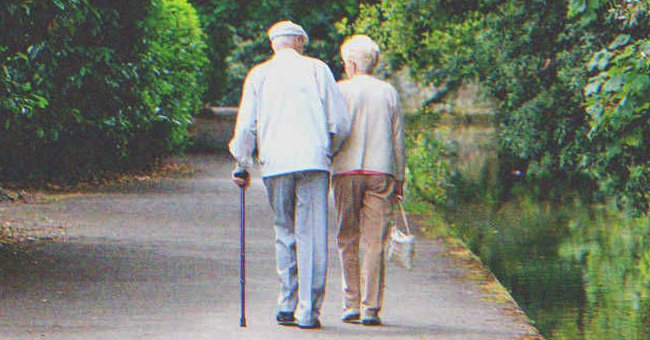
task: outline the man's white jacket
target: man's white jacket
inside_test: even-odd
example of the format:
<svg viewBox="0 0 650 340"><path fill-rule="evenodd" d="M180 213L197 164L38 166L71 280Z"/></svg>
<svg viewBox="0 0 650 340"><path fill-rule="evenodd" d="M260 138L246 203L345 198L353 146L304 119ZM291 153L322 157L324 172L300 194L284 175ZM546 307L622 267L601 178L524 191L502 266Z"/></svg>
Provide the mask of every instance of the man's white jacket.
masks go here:
<svg viewBox="0 0 650 340"><path fill-rule="evenodd" d="M253 166L256 153L262 168L262 176L267 177L305 170L329 170L331 158L338 151L350 132L351 126L351 116L328 66L320 60L303 56L291 48L280 50L269 60L254 67L247 76L245 81L234 134L229 146L230 150L240 167L249 168Z"/></svg>

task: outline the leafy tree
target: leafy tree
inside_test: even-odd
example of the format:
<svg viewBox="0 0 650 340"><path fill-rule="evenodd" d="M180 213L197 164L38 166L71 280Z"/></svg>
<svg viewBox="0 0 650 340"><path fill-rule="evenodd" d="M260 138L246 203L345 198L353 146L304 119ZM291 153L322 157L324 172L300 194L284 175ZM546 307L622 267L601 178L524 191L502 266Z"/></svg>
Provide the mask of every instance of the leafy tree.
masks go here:
<svg viewBox="0 0 650 340"><path fill-rule="evenodd" d="M576 21L575 25L582 27L598 27L600 30L590 30L591 34L584 39L583 46L590 47L586 65L589 79L583 91L586 97L585 107L589 117L589 140L597 145L596 149L585 156L588 171L601 182L606 190L632 205L637 212L648 212L648 194L650 190L650 20L649 12L650 3L646 1L625 1L612 6L602 4L598 6L589 5L583 1L571 1L569 17ZM608 23L604 28L598 24L602 22Z"/></svg>
<svg viewBox="0 0 650 340"><path fill-rule="evenodd" d="M385 0L373 5L361 5L359 18L342 30L367 33L381 41L389 53L390 69L408 66L416 79L437 85L441 90L431 98L431 102L438 101L465 81L479 80L498 104L496 118L500 144L510 161L506 162L526 171L528 180L539 185L541 197L559 198L566 186L582 189L589 195L597 182L611 194L619 194L627 199L637 211L646 212L650 170L647 160L648 134L648 60L646 51L648 44L648 1L557 1L537 0L531 1L497 0L456 2L443 0Z"/></svg>
<svg viewBox="0 0 650 340"><path fill-rule="evenodd" d="M208 73L210 80L210 86L204 98L206 102L216 105L238 105L243 80L248 70L254 65L267 59L271 53L266 31L273 23L283 20L291 20L304 27L310 38L306 54L325 60L337 75L343 70L338 59L338 47L342 39L334 24L344 17L353 17L358 13L358 0L340 0L323 2L314 0L252 0L246 1L224 0L190 0L200 13L203 28L207 35L211 68Z"/></svg>

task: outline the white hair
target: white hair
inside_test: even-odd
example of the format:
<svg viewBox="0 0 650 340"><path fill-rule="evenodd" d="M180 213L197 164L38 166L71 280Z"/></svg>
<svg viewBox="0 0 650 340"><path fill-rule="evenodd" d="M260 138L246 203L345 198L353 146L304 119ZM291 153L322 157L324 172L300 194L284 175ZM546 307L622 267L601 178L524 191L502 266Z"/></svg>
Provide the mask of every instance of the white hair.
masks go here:
<svg viewBox="0 0 650 340"><path fill-rule="evenodd" d="M355 62L359 70L366 73L372 73L377 65L380 51L379 46L369 37L365 35L354 35L347 39L342 45L340 49L342 58L345 60L351 60Z"/></svg>

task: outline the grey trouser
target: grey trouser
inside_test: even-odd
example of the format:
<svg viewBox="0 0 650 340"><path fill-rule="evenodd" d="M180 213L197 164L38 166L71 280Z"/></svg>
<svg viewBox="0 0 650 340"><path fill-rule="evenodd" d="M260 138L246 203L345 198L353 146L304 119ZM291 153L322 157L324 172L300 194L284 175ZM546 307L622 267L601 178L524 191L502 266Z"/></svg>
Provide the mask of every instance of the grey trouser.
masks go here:
<svg viewBox="0 0 650 340"><path fill-rule="evenodd" d="M263 179L275 217L274 225L276 236L275 242L277 269L281 283L281 290L278 302L280 311L293 312L299 325L311 325L319 316L324 297L327 269L327 204L329 185L329 174L325 171L303 171L268 177Z"/></svg>

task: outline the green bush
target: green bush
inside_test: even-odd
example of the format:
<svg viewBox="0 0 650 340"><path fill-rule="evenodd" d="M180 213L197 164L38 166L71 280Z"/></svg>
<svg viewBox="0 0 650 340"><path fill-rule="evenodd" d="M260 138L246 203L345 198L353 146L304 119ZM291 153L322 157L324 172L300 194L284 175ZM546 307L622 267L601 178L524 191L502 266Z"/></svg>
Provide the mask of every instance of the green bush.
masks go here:
<svg viewBox="0 0 650 340"><path fill-rule="evenodd" d="M75 0L22 1L10 0L0 4L0 64L3 85L0 93L0 177L3 181L74 180L102 175L105 171L118 171L145 166L158 157L182 146L190 113L198 108L199 102L192 96L203 91L200 68L205 62L200 30L195 14L185 0L121 1Z"/></svg>
<svg viewBox="0 0 650 340"><path fill-rule="evenodd" d="M155 122L165 132L162 137L167 140L166 144L170 151L174 151L178 146L183 146L187 138L187 128L192 121L192 114L197 113L202 103L201 99L207 87L204 67L209 63L206 54L206 46L196 10L185 0L155 0L144 23L144 31L145 51L142 55L141 67L145 70L140 78L144 102L148 110L156 113Z"/></svg>
<svg viewBox="0 0 650 340"><path fill-rule="evenodd" d="M408 177L408 183L409 187L416 196L421 199L436 204L441 205L445 203L447 196L447 190L449 175L449 170L445 161L441 142L434 138L431 132L419 132L412 138L408 139L407 161Z"/></svg>
<svg viewBox="0 0 650 340"><path fill-rule="evenodd" d="M435 137L433 133L433 128L439 118L429 113L421 113L407 116L407 176L408 190L418 199L438 205L444 205L447 198L447 193L449 188L450 170L448 162L445 155L445 149L442 142Z"/></svg>

